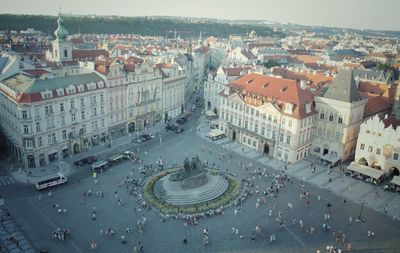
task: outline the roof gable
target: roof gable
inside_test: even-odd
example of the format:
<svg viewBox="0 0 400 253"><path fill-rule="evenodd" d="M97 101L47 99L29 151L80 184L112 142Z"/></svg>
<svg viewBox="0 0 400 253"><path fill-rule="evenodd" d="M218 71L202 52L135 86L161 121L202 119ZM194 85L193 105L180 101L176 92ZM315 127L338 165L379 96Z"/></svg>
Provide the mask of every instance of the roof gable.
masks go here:
<svg viewBox="0 0 400 253"><path fill-rule="evenodd" d="M360 95L355 81L353 76L353 72L350 70L341 70L333 81L329 86L329 87L325 94L324 93L322 97L336 100L351 103L358 101L362 99Z"/></svg>

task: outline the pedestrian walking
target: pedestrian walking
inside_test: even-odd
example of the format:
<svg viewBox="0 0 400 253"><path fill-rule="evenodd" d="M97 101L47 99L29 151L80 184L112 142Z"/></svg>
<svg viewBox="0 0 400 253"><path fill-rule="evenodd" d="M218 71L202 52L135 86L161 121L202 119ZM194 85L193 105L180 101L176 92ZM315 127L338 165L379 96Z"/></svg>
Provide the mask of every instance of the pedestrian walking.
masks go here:
<svg viewBox="0 0 400 253"><path fill-rule="evenodd" d="M349 223L347 224L351 224L352 222L352 217L350 215L349 219Z"/></svg>

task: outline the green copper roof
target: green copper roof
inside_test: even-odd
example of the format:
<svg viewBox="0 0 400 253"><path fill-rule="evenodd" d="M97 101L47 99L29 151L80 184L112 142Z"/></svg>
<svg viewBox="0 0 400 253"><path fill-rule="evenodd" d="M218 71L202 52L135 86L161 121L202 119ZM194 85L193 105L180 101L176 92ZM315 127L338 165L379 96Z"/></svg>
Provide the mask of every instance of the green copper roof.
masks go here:
<svg viewBox="0 0 400 253"><path fill-rule="evenodd" d="M64 40L68 35L68 31L65 29L64 24L64 19L62 17L61 13L59 13L57 21L58 26L54 34L56 37L56 39Z"/></svg>

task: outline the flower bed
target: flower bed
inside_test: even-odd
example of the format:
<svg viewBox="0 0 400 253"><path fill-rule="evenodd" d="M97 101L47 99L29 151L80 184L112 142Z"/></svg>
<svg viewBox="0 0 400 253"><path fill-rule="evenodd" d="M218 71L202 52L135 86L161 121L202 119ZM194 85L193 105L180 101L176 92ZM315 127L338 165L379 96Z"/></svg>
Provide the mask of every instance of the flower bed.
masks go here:
<svg viewBox="0 0 400 253"><path fill-rule="evenodd" d="M226 191L220 196L210 201L198 204L192 205L172 205L164 202L158 199L154 192L154 186L157 181L161 178L169 174L174 173L179 169L175 168L160 173L153 176L146 181L143 187L143 196L153 208L157 209L160 213L165 214L187 214L202 213L210 210L214 210L219 208L230 204L230 202L237 198L239 195L241 187L241 183L234 178L227 175L223 175L228 182L228 187ZM215 175L220 172L217 170L210 170L210 174Z"/></svg>

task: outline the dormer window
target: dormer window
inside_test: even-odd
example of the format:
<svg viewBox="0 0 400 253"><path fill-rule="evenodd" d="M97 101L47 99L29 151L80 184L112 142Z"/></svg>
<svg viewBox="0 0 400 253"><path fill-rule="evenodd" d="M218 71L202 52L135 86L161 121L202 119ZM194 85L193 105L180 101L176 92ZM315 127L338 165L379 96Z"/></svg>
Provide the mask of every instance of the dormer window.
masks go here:
<svg viewBox="0 0 400 253"><path fill-rule="evenodd" d="M285 112L287 114L291 114L293 113L294 105L290 103L287 103L285 107L284 113Z"/></svg>
<svg viewBox="0 0 400 253"><path fill-rule="evenodd" d="M64 89L62 88L55 90L57 91L57 95L59 96L63 96L64 94Z"/></svg>
<svg viewBox="0 0 400 253"><path fill-rule="evenodd" d="M82 85L78 85L78 92L84 92L84 85L80 84Z"/></svg>
<svg viewBox="0 0 400 253"><path fill-rule="evenodd" d="M311 104L305 104L306 114L307 112L307 114L311 112Z"/></svg>
<svg viewBox="0 0 400 253"><path fill-rule="evenodd" d="M42 92L41 91L42 99L44 99L44 100L52 98L52 91L47 90Z"/></svg>

